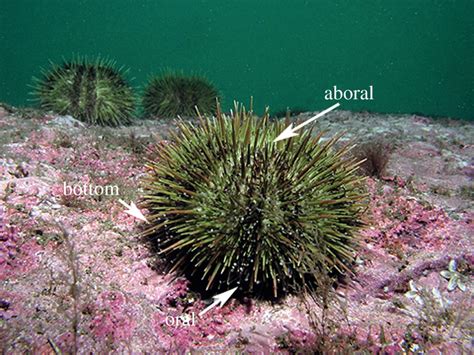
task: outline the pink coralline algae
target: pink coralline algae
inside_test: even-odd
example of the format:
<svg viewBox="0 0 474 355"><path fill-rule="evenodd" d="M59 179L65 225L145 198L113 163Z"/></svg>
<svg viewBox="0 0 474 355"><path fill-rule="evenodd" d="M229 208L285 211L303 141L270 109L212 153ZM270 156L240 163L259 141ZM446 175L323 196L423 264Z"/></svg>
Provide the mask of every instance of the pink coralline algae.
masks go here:
<svg viewBox="0 0 474 355"><path fill-rule="evenodd" d="M15 227L11 226L6 223L5 212L0 208L0 243L1 241L0 250L0 280L5 279L10 271L13 270L16 265L15 259L18 253L18 242L19 238L17 229Z"/></svg>
<svg viewBox="0 0 474 355"><path fill-rule="evenodd" d="M128 307L124 296L119 292L104 292L99 297L98 302L94 305L93 314L93 318L90 326L93 334L100 339L107 339L114 342L125 341L129 340L132 337L135 326L135 322L133 319L133 315L128 312Z"/></svg>
<svg viewBox="0 0 474 355"><path fill-rule="evenodd" d="M9 220L5 211L0 204L0 281L24 272L31 270L35 265L35 253L38 248L35 242L28 241L23 241L19 234L19 228L9 223Z"/></svg>
<svg viewBox="0 0 474 355"><path fill-rule="evenodd" d="M235 330L239 323L244 321L245 317L244 307L226 307L221 310L217 309L208 314L204 317L200 317L199 314L203 307L199 307L199 302L184 309L180 307L174 309L170 308L165 312L156 312L153 316L153 329L160 342L173 349L182 351L196 349L203 347L210 349L215 346L222 349L234 345L226 337L229 333Z"/></svg>
<svg viewBox="0 0 474 355"><path fill-rule="evenodd" d="M451 221L444 211L440 208L426 207L414 198L411 198L402 192L390 187L381 191L377 191L377 182L371 179L367 179L367 185L370 196L370 208L369 223L372 227L363 231L362 235L367 238L368 242L380 246L393 253L404 252L413 249L435 249L443 245L449 244L453 236L449 234L440 235L439 231L444 229ZM405 183L397 183L396 189L402 189Z"/></svg>

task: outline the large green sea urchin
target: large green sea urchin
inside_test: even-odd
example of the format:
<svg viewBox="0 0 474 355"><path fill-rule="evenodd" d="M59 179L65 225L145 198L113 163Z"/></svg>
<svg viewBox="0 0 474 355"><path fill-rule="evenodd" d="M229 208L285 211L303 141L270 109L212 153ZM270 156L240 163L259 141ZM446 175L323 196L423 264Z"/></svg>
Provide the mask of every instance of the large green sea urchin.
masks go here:
<svg viewBox="0 0 474 355"><path fill-rule="evenodd" d="M202 114L214 114L216 109L216 100L219 96L218 90L206 78L194 75L188 76L178 73L170 72L157 77L152 78L145 89L142 102L145 115L161 118L174 118L178 115L187 116L195 116L197 106Z"/></svg>
<svg viewBox="0 0 474 355"><path fill-rule="evenodd" d="M339 136L322 142L320 133L316 138L308 131L295 138L274 143L274 139L284 130L284 124L269 122L268 112L261 119L237 105L231 117L225 116L218 106L216 118L200 118L200 125L182 124L170 143L156 150L156 159L148 164L150 173L144 198L150 213L151 226L145 233L158 243L160 252L168 261L171 269L181 271L203 290L215 292L236 286L252 295L275 297L297 290L301 284L314 281L322 267L325 272L343 272L352 258L356 241L355 234L361 223L359 218L365 202L359 186L362 178L355 176L358 161L344 158L350 146L334 149Z"/></svg>
<svg viewBox="0 0 474 355"><path fill-rule="evenodd" d="M36 80L36 86L35 93L38 98L43 109L50 110L59 114L68 114L87 123L105 126L116 126L130 122L135 105L135 99L133 91L124 78L123 70L114 68L114 63L100 58L92 61L83 58L67 62L60 65L53 65L49 71L44 71L42 78Z"/></svg>

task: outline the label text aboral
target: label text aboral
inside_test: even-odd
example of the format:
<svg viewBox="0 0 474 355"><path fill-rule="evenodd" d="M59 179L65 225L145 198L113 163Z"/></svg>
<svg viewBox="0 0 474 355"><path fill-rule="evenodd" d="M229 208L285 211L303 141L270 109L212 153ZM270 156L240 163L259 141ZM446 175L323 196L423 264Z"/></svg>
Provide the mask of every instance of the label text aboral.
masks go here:
<svg viewBox="0 0 474 355"><path fill-rule="evenodd" d="M359 100L363 101L374 100L374 89L371 84L368 89L338 89L335 84L332 89L327 89L324 96L325 100Z"/></svg>

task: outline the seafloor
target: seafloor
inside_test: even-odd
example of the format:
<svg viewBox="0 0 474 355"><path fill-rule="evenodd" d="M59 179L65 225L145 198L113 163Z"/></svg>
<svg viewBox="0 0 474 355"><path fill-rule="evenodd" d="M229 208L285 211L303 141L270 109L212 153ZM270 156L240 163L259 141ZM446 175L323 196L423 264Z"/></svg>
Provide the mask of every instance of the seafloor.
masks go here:
<svg viewBox="0 0 474 355"><path fill-rule="evenodd" d="M369 224L362 232L355 275L337 288L334 305L325 312L295 296L274 303L259 300L231 301L221 309L214 309L192 326L171 326L166 323L166 316L197 313L206 306L197 295L189 291L185 280L161 272L160 261L140 238L141 222L124 213L115 196L78 197L62 196L63 182L119 185L121 198L126 201L138 201L141 193L140 183L145 174L144 162L148 154L144 145L166 139L175 122L140 121L137 125L118 129L85 127L73 118L39 114L29 110L9 111L0 107L0 348L3 353L55 353L68 352L93 353L116 352L136 353L217 352L280 353L328 351L403 353L413 351L428 351L453 354L469 351L472 336L473 204L474 148L474 124L465 122L433 119L414 115L384 115L368 113L334 112L315 122L316 129L328 129L327 138L340 131L347 131L345 138L368 142L382 136L394 147L383 177L366 179L370 202L365 218Z"/></svg>

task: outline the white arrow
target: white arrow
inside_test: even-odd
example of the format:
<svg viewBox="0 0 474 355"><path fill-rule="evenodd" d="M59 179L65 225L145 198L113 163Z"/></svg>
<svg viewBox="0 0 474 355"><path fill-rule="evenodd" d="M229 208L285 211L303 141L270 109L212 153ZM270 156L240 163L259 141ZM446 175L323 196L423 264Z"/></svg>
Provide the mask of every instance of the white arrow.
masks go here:
<svg viewBox="0 0 474 355"><path fill-rule="evenodd" d="M130 215L147 223L149 223L145 216L142 213L133 202L129 203L131 204L129 205L122 200L120 198L119 201L124 207L128 209L129 210L123 211L126 213Z"/></svg>
<svg viewBox="0 0 474 355"><path fill-rule="evenodd" d="M208 312L209 310L220 304L219 307L220 309L228 300L237 289L237 287L217 295L213 296L213 303L207 307L199 313L199 316L201 316Z"/></svg>
<svg viewBox="0 0 474 355"><path fill-rule="evenodd" d="M292 123L273 141L275 142L293 137L298 135L299 134L295 132L298 130L322 116L335 109L341 105L337 102L336 104L319 113L313 117L295 127L294 128Z"/></svg>

